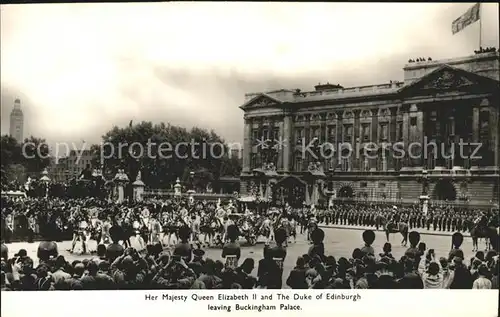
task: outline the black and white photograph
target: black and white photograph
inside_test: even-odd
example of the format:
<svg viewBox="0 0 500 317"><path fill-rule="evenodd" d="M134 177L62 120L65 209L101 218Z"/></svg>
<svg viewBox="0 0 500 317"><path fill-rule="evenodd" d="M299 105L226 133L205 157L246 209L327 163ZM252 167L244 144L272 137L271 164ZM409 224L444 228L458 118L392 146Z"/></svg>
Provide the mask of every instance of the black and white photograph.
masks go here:
<svg viewBox="0 0 500 317"><path fill-rule="evenodd" d="M483 301L496 307L499 287L500 71L498 3L173 2L73 3L3 4L1 8L1 290L3 294L27 291L141 291L136 304L155 299L199 305L198 313L267 311L311 313L318 295L361 304L373 290L443 290L433 295L460 290L488 290ZM279 290L272 302L258 302L260 295ZM21 315L21 307L12 308L5 316Z"/></svg>

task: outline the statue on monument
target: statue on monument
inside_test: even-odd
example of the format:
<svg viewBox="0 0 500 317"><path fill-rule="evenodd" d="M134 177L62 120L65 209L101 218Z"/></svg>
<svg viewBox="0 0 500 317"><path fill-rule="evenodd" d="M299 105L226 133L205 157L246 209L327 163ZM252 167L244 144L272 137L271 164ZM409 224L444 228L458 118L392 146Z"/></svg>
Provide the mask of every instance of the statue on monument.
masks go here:
<svg viewBox="0 0 500 317"><path fill-rule="evenodd" d="M79 176L79 179L82 180L92 180L92 172L91 165L89 164L87 164L85 169L83 170Z"/></svg>

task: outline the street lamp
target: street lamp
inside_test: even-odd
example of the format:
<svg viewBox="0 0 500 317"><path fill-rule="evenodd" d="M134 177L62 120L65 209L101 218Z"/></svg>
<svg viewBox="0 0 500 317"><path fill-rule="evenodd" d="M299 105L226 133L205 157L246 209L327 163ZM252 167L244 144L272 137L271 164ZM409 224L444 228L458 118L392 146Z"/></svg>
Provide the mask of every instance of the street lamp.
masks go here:
<svg viewBox="0 0 500 317"><path fill-rule="evenodd" d="M48 172L46 168L45 168L42 173L42 177L39 179L44 183L45 187L45 197L48 197L48 193L49 187L50 178L48 176Z"/></svg>

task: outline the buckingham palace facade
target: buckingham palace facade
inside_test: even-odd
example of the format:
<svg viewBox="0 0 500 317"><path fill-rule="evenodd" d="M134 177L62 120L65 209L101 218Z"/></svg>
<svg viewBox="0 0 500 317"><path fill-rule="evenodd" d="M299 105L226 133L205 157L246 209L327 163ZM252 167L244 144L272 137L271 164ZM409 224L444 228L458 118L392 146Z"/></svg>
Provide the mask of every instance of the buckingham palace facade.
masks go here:
<svg viewBox="0 0 500 317"><path fill-rule="evenodd" d="M499 52L495 51L459 58L435 61L429 60L410 61L403 68L404 80L377 85L345 88L340 85L318 84L314 91L286 90L246 94L246 102L240 107L244 112L244 146L241 179L241 193L282 204L286 202L297 205L304 201L309 205L332 199L350 199L376 201L418 201L423 194L435 201L487 206L498 202L499 190Z"/></svg>

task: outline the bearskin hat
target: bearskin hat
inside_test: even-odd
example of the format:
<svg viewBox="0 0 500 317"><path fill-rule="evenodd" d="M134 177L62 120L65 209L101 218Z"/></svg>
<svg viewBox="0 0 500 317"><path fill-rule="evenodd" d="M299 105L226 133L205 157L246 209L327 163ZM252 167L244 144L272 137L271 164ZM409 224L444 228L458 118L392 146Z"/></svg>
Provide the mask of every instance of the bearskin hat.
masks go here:
<svg viewBox="0 0 500 317"><path fill-rule="evenodd" d="M193 255L199 257L203 257L205 255L205 251L202 249L197 249L193 250Z"/></svg>
<svg viewBox="0 0 500 317"><path fill-rule="evenodd" d="M178 234L180 239L183 240L188 240L191 233L191 231L189 227L188 226L184 226L180 228Z"/></svg>
<svg viewBox="0 0 500 317"><path fill-rule="evenodd" d="M3 242L1 245L1 258L3 258L6 262L8 258L8 248Z"/></svg>
<svg viewBox="0 0 500 317"><path fill-rule="evenodd" d="M281 228L279 228L274 231L275 239L276 243L283 243L286 239L286 233L285 229Z"/></svg>
<svg viewBox="0 0 500 317"><path fill-rule="evenodd" d="M237 226L235 225L229 225L227 229L227 234L230 240L231 239L237 239L239 234L239 231Z"/></svg>
<svg viewBox="0 0 500 317"><path fill-rule="evenodd" d="M455 248L459 248L462 244L464 239L463 235L459 232L455 232L452 236L452 244Z"/></svg>
<svg viewBox="0 0 500 317"><path fill-rule="evenodd" d="M37 257L42 261L46 261L50 259L51 257L55 257L54 258L58 256L58 250L57 245L55 242L51 241L41 241L39 245L37 252Z"/></svg>
<svg viewBox="0 0 500 317"><path fill-rule="evenodd" d="M318 228L311 233L311 240L312 240L314 244L319 244L323 242L325 235L324 231L322 229Z"/></svg>
<svg viewBox="0 0 500 317"><path fill-rule="evenodd" d="M109 230L110 237L113 243L117 243L121 238L122 233L122 229L118 226L112 226Z"/></svg>
<svg viewBox="0 0 500 317"><path fill-rule="evenodd" d="M409 241L412 247L416 247L417 245L420 241L420 234L418 232L414 231L413 231L409 233Z"/></svg>
<svg viewBox="0 0 500 317"><path fill-rule="evenodd" d="M108 246L106 249L106 257L112 261L113 261L124 253L124 247L118 244L114 243L109 245Z"/></svg>
<svg viewBox="0 0 500 317"><path fill-rule="evenodd" d="M375 233L371 230L365 230L362 235L363 240L367 245L371 245L374 241L375 239Z"/></svg>

